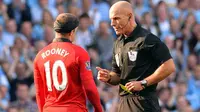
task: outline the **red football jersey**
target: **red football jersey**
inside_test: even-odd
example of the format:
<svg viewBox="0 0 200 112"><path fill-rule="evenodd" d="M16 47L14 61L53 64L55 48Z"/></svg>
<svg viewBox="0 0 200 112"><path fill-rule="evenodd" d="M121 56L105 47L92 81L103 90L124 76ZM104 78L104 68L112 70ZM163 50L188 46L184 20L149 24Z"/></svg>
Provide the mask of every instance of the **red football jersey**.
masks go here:
<svg viewBox="0 0 200 112"><path fill-rule="evenodd" d="M54 112L52 107L56 107L54 109L55 111L57 107L58 108L59 112L62 112L61 109L64 112L73 112L73 109L76 109L76 112L83 112L87 111L86 106L86 100L85 91L82 85L82 81L85 80L93 79L93 78L90 66L90 59L87 52L83 49L80 47L69 42L53 42L41 50L37 55L34 61L34 77L36 89L36 95L37 101L40 111L46 111L50 112L50 111ZM59 106L61 110L59 110L58 106Z"/></svg>

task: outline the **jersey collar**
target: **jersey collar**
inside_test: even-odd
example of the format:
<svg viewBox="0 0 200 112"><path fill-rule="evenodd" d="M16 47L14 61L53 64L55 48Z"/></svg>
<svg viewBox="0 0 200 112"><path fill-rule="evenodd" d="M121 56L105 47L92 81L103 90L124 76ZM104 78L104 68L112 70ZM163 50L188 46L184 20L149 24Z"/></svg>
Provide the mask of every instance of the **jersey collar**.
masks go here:
<svg viewBox="0 0 200 112"><path fill-rule="evenodd" d="M133 31L131 33L126 39L130 39L131 37L135 37L139 32L141 28L141 27L138 23L137 25ZM124 35L120 35L120 40L124 40L125 39Z"/></svg>
<svg viewBox="0 0 200 112"><path fill-rule="evenodd" d="M53 42L67 42L72 43L69 39L65 38L55 38L54 37Z"/></svg>

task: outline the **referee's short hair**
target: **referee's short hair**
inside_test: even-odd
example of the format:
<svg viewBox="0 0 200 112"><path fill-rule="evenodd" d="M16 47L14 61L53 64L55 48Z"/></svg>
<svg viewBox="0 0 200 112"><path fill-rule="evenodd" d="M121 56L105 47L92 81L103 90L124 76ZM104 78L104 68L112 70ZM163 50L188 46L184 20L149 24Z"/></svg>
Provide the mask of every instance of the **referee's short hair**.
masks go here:
<svg viewBox="0 0 200 112"><path fill-rule="evenodd" d="M69 13L61 13L63 14L59 14L56 19L54 23L54 30L59 33L69 33L77 27L78 27L79 23L79 22L78 18L74 15Z"/></svg>

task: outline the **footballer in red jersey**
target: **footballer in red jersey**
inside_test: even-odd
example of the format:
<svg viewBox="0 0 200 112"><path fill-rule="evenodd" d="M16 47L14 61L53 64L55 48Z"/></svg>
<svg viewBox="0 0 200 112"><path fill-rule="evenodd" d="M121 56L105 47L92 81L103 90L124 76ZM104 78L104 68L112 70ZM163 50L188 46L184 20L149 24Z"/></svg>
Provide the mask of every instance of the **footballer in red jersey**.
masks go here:
<svg viewBox="0 0 200 112"><path fill-rule="evenodd" d="M37 55L34 61L34 81L36 88L36 97L38 106L40 112L87 112L86 101L86 96L94 107L94 112L102 112L102 106L101 108L100 98L95 84L93 78L90 66L90 59L86 51L80 47L72 43L74 39L75 31L79 23L78 19L74 15L67 13L59 14L54 23L54 28L56 35L52 43L47 46L40 51Z"/></svg>

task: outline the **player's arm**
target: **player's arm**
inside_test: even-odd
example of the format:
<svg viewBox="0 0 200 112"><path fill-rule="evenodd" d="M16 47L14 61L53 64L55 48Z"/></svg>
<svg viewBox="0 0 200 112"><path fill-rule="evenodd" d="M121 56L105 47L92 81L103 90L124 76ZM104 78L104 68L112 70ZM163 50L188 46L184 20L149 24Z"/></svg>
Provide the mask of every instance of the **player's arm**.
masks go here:
<svg viewBox="0 0 200 112"><path fill-rule="evenodd" d="M140 91L144 89L146 87L157 83L161 81L167 77L173 72L175 71L175 66L172 58L167 47L164 43L160 41L161 40L153 35L149 36L151 37L147 37L146 41L145 39L146 48L147 46L149 50L153 59L154 63L156 63L160 65L155 71L154 73L144 79L145 80L139 81L133 81L126 83L125 87L126 86L128 90L133 91Z"/></svg>
<svg viewBox="0 0 200 112"><path fill-rule="evenodd" d="M86 51L84 52L83 52L81 56L78 57L78 63L80 67L80 77L87 96L92 105L94 106L95 112L102 112L102 106L101 108L100 98L97 88L93 79L92 70L91 72L90 63L90 59Z"/></svg>
<svg viewBox="0 0 200 112"><path fill-rule="evenodd" d="M153 74L146 78L144 79L147 80L147 86L148 86L152 85L161 81L167 77L172 73L175 72L175 65L172 58L169 59L164 62L164 63L159 66Z"/></svg>
<svg viewBox="0 0 200 112"><path fill-rule="evenodd" d="M40 80L42 80L41 76L37 67L37 65L34 61L34 80L36 91L36 98L39 110L39 112L43 112L43 108L45 101L43 87L44 89L43 85L44 86L42 81Z"/></svg>
<svg viewBox="0 0 200 112"><path fill-rule="evenodd" d="M152 85L161 81L167 77L172 73L175 72L175 65L171 56L169 50L165 44L159 40L158 39L155 45L154 43L153 49L152 47L151 52L152 56L157 63L161 63L161 64L156 70L153 74L146 78L144 79L147 80L147 86L148 86Z"/></svg>

